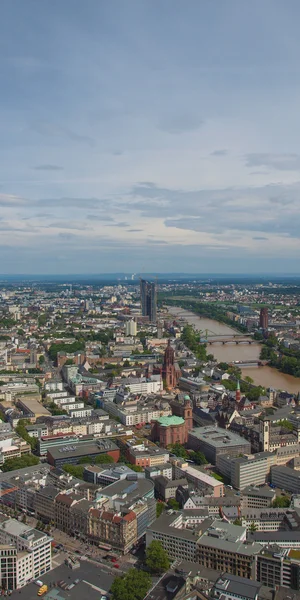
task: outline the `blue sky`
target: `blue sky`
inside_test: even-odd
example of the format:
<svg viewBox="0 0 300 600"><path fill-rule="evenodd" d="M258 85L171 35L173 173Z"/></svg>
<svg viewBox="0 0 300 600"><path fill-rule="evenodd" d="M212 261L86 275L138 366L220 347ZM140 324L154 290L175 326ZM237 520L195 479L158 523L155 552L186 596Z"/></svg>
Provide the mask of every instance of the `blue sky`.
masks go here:
<svg viewBox="0 0 300 600"><path fill-rule="evenodd" d="M84 0L0 0L0 272L5 273L99 273L120 271L250 273L260 272L299 273L300 227L300 56L299 32L300 5L298 0L209 0Z"/></svg>

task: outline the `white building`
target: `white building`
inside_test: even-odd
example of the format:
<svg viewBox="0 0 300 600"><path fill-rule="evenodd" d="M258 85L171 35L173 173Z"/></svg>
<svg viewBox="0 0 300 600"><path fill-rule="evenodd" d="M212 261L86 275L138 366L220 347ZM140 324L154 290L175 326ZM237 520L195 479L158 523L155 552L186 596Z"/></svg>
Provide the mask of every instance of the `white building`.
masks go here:
<svg viewBox="0 0 300 600"><path fill-rule="evenodd" d="M136 336L137 334L137 324L134 320L130 320L126 322L125 328L126 336Z"/></svg>
<svg viewBox="0 0 300 600"><path fill-rule="evenodd" d="M14 519L8 519L0 524L0 543L1 557L3 553L5 558L5 546L13 547L17 551L13 553L12 559L14 565L15 579L15 588L20 587L50 571L52 567L51 554L51 538L45 534L24 524L21 523ZM3 569L0 576L3 578Z"/></svg>

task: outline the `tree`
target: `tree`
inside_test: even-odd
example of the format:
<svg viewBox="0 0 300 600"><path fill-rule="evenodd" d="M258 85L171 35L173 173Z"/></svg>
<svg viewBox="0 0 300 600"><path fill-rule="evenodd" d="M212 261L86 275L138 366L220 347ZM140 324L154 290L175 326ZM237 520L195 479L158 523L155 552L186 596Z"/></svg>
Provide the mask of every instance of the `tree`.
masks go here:
<svg viewBox="0 0 300 600"><path fill-rule="evenodd" d="M169 567L170 563L167 553L163 547L160 541L153 540L148 547L146 551L146 564L150 571L154 573L158 573L166 571Z"/></svg>
<svg viewBox="0 0 300 600"><path fill-rule="evenodd" d="M173 498L170 498L167 503L169 507L170 508L174 510L179 510L180 506L178 502Z"/></svg>
<svg viewBox="0 0 300 600"><path fill-rule="evenodd" d="M245 380L246 382L251 384L253 383L253 379L249 376L245 376Z"/></svg>
<svg viewBox="0 0 300 600"><path fill-rule="evenodd" d="M290 501L289 497L285 496L279 496L273 501L272 506L272 507L277 508L286 508L290 506Z"/></svg>
<svg viewBox="0 0 300 600"><path fill-rule="evenodd" d="M257 528L254 522L252 522L250 526L249 531L251 533L255 533L253 532L257 531Z"/></svg>
<svg viewBox="0 0 300 600"><path fill-rule="evenodd" d="M156 516L157 518L161 515L164 510L165 507L163 502L159 502L159 500L156 504Z"/></svg>
<svg viewBox="0 0 300 600"><path fill-rule="evenodd" d="M191 453L190 451L190 458L198 465L208 464L208 462L203 452L199 451L194 452L193 450Z"/></svg>
<svg viewBox="0 0 300 600"><path fill-rule="evenodd" d="M94 462L96 464L109 464L114 463L114 458L107 454L100 454L91 462Z"/></svg>
<svg viewBox="0 0 300 600"><path fill-rule="evenodd" d="M242 522L241 519L237 518L233 521L233 524L238 526L242 526Z"/></svg>
<svg viewBox="0 0 300 600"><path fill-rule="evenodd" d="M64 464L62 467L64 471L68 473L74 477L79 479L83 479L84 466L82 465L76 465L68 464Z"/></svg>
<svg viewBox="0 0 300 600"><path fill-rule="evenodd" d="M40 355L39 358L39 365L41 365L45 363L45 357L44 355Z"/></svg>
<svg viewBox="0 0 300 600"><path fill-rule="evenodd" d="M144 600L145 597L151 585L151 578L148 573L132 568L124 575L116 577L113 582L111 588L112 600Z"/></svg>
<svg viewBox="0 0 300 600"><path fill-rule="evenodd" d="M39 464L40 461L38 457L37 457L30 454L28 455L24 455L18 458L14 458L8 459L3 463L2 470L5 472L11 471Z"/></svg>
<svg viewBox="0 0 300 600"><path fill-rule="evenodd" d="M190 456L189 455L185 448L180 443L176 443L168 446L168 449L170 449L172 453L181 458L186 459Z"/></svg>

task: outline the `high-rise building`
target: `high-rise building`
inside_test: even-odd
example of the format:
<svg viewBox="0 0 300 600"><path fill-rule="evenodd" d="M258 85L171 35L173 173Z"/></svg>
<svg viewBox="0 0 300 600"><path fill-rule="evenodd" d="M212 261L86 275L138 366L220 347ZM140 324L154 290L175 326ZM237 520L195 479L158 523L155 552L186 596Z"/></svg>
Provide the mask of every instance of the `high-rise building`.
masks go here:
<svg viewBox="0 0 300 600"><path fill-rule="evenodd" d="M260 328L264 329L268 329L268 308L266 307L262 307L260 311L260 317L259 322Z"/></svg>
<svg viewBox="0 0 300 600"><path fill-rule="evenodd" d="M132 320L130 320L126 322L125 326L125 330L126 336L136 336L137 334L137 325L136 321Z"/></svg>
<svg viewBox="0 0 300 600"><path fill-rule="evenodd" d="M150 322L156 323L157 307L157 285L153 282L149 282L141 278L140 283L140 288L141 304L142 316L148 316L150 321Z"/></svg>

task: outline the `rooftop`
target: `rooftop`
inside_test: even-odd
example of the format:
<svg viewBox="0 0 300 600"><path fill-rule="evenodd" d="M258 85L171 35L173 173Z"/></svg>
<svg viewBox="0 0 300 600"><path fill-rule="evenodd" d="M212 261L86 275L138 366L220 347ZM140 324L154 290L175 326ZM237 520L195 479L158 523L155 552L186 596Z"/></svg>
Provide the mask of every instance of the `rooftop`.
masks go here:
<svg viewBox="0 0 300 600"><path fill-rule="evenodd" d="M180 417L173 415L169 415L171 416L163 416L157 419L158 423L162 426L168 427L169 426L175 426L182 425L186 422L185 421L182 417Z"/></svg>
<svg viewBox="0 0 300 600"><path fill-rule="evenodd" d="M236 445L247 444L249 442L237 434L227 430L213 426L209 426L205 427L201 427L195 428L189 431L189 435L193 436L207 444L208 444L216 448L222 448L227 445L229 446Z"/></svg>

